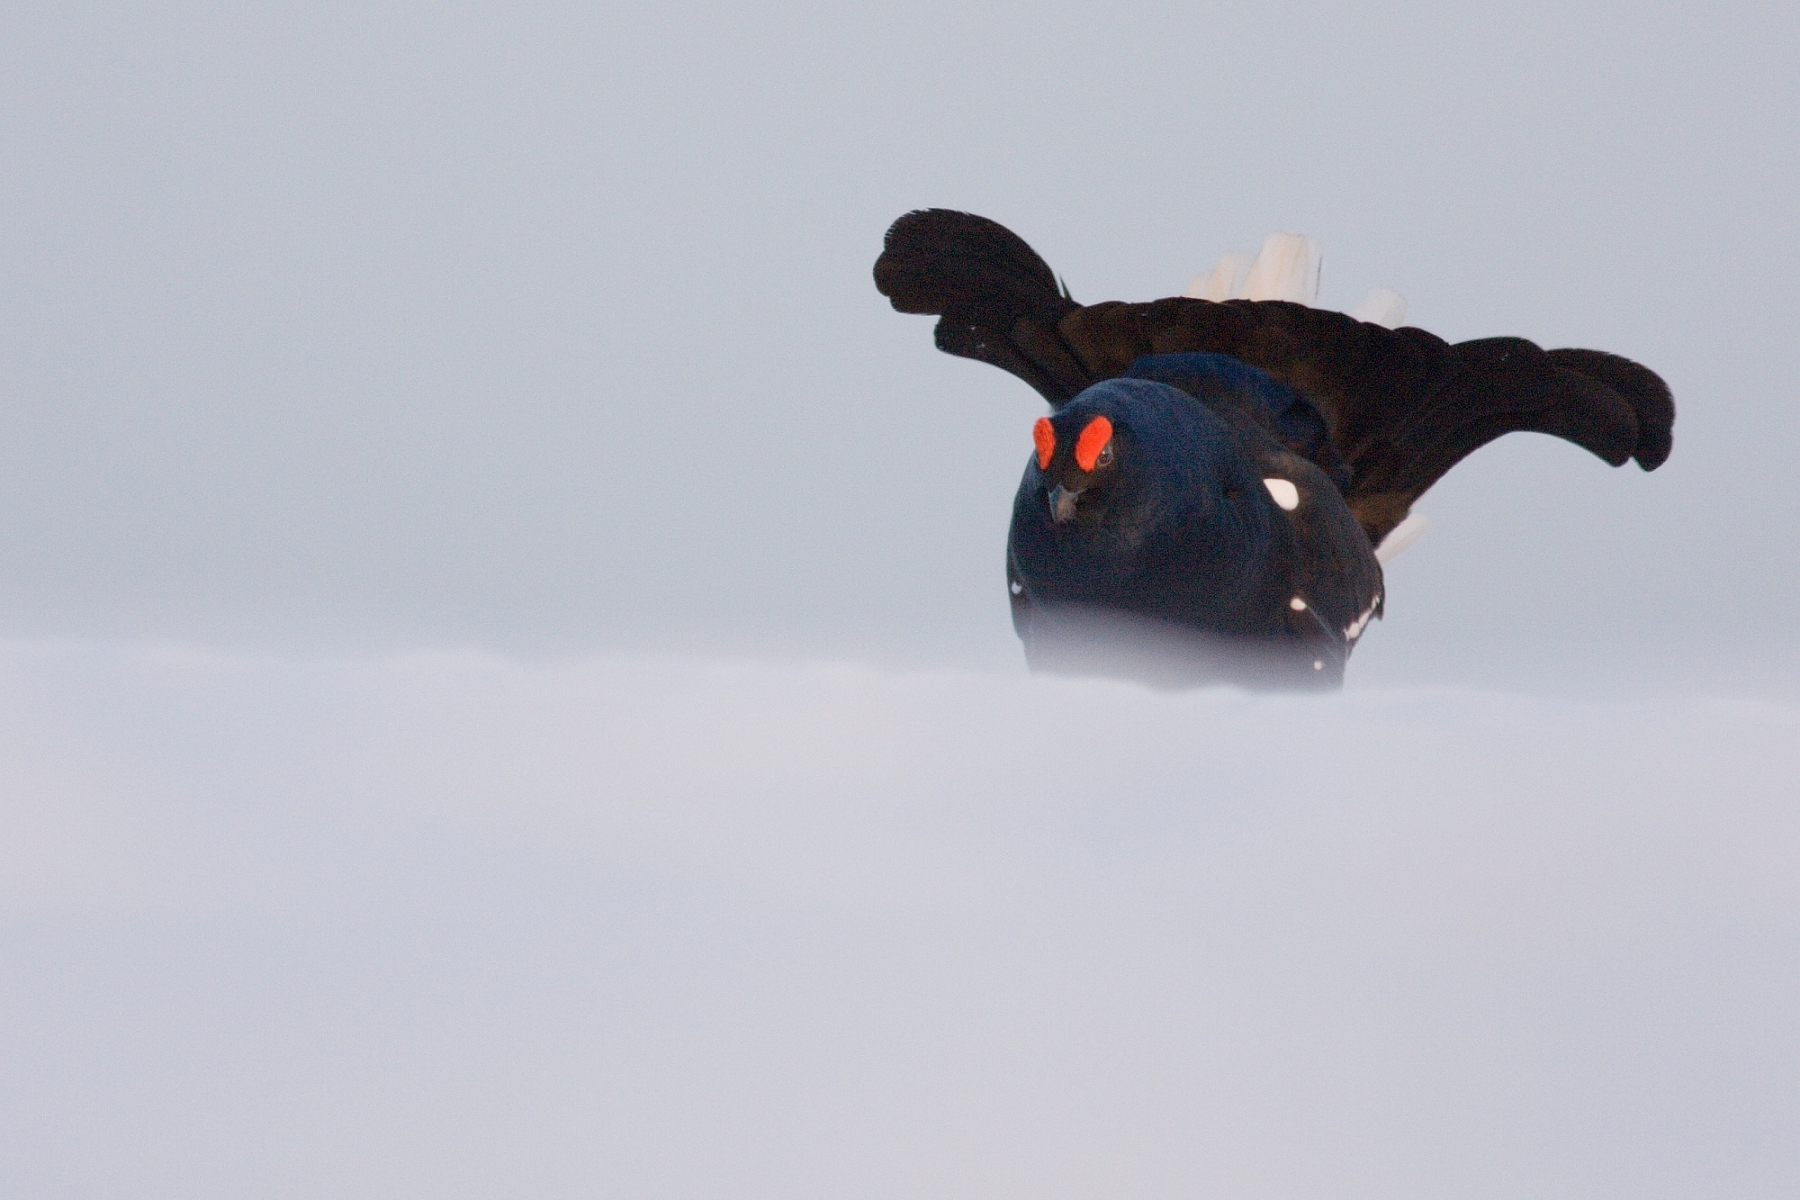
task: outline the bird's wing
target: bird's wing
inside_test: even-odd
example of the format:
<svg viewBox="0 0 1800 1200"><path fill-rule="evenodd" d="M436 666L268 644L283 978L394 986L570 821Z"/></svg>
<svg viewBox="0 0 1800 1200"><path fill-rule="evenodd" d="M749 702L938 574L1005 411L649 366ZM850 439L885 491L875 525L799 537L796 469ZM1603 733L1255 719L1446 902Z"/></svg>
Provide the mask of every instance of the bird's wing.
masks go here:
<svg viewBox="0 0 1800 1200"><path fill-rule="evenodd" d="M1020 239L994 222L944 209L911 213L893 225L875 269L877 286L900 311L938 314L937 341L942 350L1002 367L1024 379L1057 408L1094 382L1120 375L1143 355L1202 351L1229 355L1274 375L1316 404L1353 476L1346 499L1373 542L1403 521L1415 499L1464 456L1513 430L1549 433L1578 444L1616 467L1634 457L1646 471L1661 465L1670 451L1674 406L1667 385L1649 369L1615 355L1585 350L1544 350L1520 338L1487 339L1452 345L1417 327L1392 330L1338 313L1289 302L1171 298L1147 303L1079 305L1058 289L1049 267Z"/></svg>

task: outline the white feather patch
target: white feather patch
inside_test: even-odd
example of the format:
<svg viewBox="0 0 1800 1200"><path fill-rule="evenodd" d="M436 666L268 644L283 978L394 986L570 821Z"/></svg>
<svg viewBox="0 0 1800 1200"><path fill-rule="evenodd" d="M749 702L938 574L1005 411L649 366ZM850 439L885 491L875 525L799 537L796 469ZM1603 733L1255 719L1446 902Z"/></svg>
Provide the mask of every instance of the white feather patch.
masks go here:
<svg viewBox="0 0 1800 1200"><path fill-rule="evenodd" d="M1234 295L1240 298L1255 300L1278 300L1310 305L1317 299L1321 266L1320 250L1316 241L1302 235L1276 232L1269 235Z"/></svg>
<svg viewBox="0 0 1800 1200"><path fill-rule="evenodd" d="M1430 522L1422 513L1412 512L1388 533L1374 551L1375 557L1384 566L1416 542L1430 527Z"/></svg>
<svg viewBox="0 0 1800 1200"><path fill-rule="evenodd" d="M1407 311L1407 303L1404 297L1394 290L1379 286L1370 292L1348 315L1360 321L1377 324L1390 329L1398 328L1403 322Z"/></svg>
<svg viewBox="0 0 1800 1200"><path fill-rule="evenodd" d="M1227 252L1210 272L1203 272L1195 276L1183 295L1190 298L1197 298L1218 302L1230 299L1250 266L1251 260L1249 256L1238 252Z"/></svg>
<svg viewBox="0 0 1800 1200"><path fill-rule="evenodd" d="M1344 630L1347 639L1353 642L1358 639L1380 605L1380 598L1378 598Z"/></svg>
<svg viewBox="0 0 1800 1200"><path fill-rule="evenodd" d="M1299 495L1297 487L1289 480L1273 477L1263 478L1264 484L1277 505L1285 511L1294 511L1299 505Z"/></svg>

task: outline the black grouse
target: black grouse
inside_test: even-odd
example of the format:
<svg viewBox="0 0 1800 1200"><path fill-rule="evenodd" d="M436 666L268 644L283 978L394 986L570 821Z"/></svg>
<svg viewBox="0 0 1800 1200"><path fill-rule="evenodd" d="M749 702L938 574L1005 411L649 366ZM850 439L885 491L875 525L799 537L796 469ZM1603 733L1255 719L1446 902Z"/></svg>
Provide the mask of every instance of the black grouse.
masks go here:
<svg viewBox="0 0 1800 1200"><path fill-rule="evenodd" d="M1378 545L1406 519L1415 500L1460 459L1506 432L1533 431L1562 436L1617 467L1631 458L1650 471L1669 456L1675 405L1657 374L1615 354L1579 349L1544 350L1521 338L1490 338L1451 345L1420 328L1391 328L1285 300L1169 298L1147 303L1077 304L1027 243L999 224L971 214L937 209L911 212L892 224L874 269L876 285L900 312L938 315L937 347L1004 368L1037 389L1053 409L1034 426L1035 448L1016 497L1006 559L1014 623L1033 669L1119 675L1171 686L1225 681L1260 686L1337 686L1356 640L1384 605Z"/></svg>

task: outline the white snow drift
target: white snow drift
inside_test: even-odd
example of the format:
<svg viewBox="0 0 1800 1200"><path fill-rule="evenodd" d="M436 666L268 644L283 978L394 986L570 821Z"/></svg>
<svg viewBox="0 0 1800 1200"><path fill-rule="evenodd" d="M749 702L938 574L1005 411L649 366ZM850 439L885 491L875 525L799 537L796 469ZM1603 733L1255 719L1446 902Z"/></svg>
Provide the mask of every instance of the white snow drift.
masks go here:
<svg viewBox="0 0 1800 1200"><path fill-rule="evenodd" d="M1443 691L1300 699L1188 694L1019 678L889 675L854 668L627 662L535 669L473 659L309 665L72 648L0 654L0 899L4 1154L16 1194L137 1196L1092 1197L1786 1196L1797 1190L1800 962L1799 709L1737 702L1578 703Z"/></svg>

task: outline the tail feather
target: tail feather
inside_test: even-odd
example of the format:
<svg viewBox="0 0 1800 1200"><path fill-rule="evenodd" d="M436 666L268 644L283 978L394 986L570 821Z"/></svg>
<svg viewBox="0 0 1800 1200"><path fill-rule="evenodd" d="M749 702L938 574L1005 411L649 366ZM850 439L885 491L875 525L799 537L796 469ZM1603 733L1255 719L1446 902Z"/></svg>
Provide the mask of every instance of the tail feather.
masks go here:
<svg viewBox="0 0 1800 1200"><path fill-rule="evenodd" d="M1664 463L1671 451L1675 410L1672 394L1666 383L1652 371L1624 357L1601 351L1571 348L1550 350L1546 354L1557 367L1588 377L1613 390L1633 408L1637 423L1637 437L1630 455L1646 470L1652 470Z"/></svg>
<svg viewBox="0 0 1800 1200"><path fill-rule="evenodd" d="M1317 297L1322 262L1318 242L1302 235L1272 232L1268 237L1232 297L1256 301L1275 300L1312 305Z"/></svg>
<svg viewBox="0 0 1800 1200"><path fill-rule="evenodd" d="M1360 321L1377 324L1390 329L1397 329L1403 324L1407 309L1407 303L1404 297L1394 290L1383 287L1376 287L1356 306L1347 314Z"/></svg>
<svg viewBox="0 0 1800 1200"><path fill-rule="evenodd" d="M1227 252L1210 272L1196 275L1184 293L1184 297L1222 302L1236 295L1252 261L1249 256L1236 252Z"/></svg>
<svg viewBox="0 0 1800 1200"><path fill-rule="evenodd" d="M1126 372L1144 355L1201 352L1228 356L1274 375L1320 412L1333 446L1352 471L1346 498L1371 540L1378 542L1403 521L1416 498L1466 455L1509 431L1541 432L1569 440L1616 466L1634 457L1646 471L1660 466L1670 453L1674 407L1668 387L1652 371L1617 355L1582 348L1546 351L1520 338L1481 339L1452 346L1419 328L1390 328L1402 319L1404 300L1380 289L1352 316L1315 309L1319 259L1316 244L1298 235L1273 234L1240 280L1241 256L1229 256L1181 297L1140 304L1109 302L1083 308L1067 295L1048 266L1023 240L992 220L950 210L920 210L894 222L874 271L877 285L899 311L938 315L937 343L945 351L998 366L1024 379L1057 408L1094 382Z"/></svg>
<svg viewBox="0 0 1800 1200"><path fill-rule="evenodd" d="M910 212L891 225L874 272L878 289L900 312L939 315L958 305L978 304L1033 314L1060 313L1075 305L1062 291L1052 270L1023 239L996 222L970 214L940 208Z"/></svg>
<svg viewBox="0 0 1800 1200"><path fill-rule="evenodd" d="M891 225L874 269L875 283L897 311L940 316L935 335L940 350L996 365L1026 381L1054 405L1061 405L1094 380L1092 374L1075 359L1056 331L1061 316L1080 308L1044 261L1017 234L986 218L951 210L933 209L910 212Z"/></svg>
<svg viewBox="0 0 1800 1200"><path fill-rule="evenodd" d="M1639 440L1639 424L1632 405L1612 388L1593 378L1562 367L1531 343L1517 338L1491 338L1466 342L1447 348L1458 369L1440 386L1422 390L1403 390L1371 396L1359 406L1372 420L1380 438L1349 457L1357 473L1353 492L1419 496L1459 461L1492 440L1510 432L1539 432L1575 443L1615 467L1627 462Z"/></svg>

